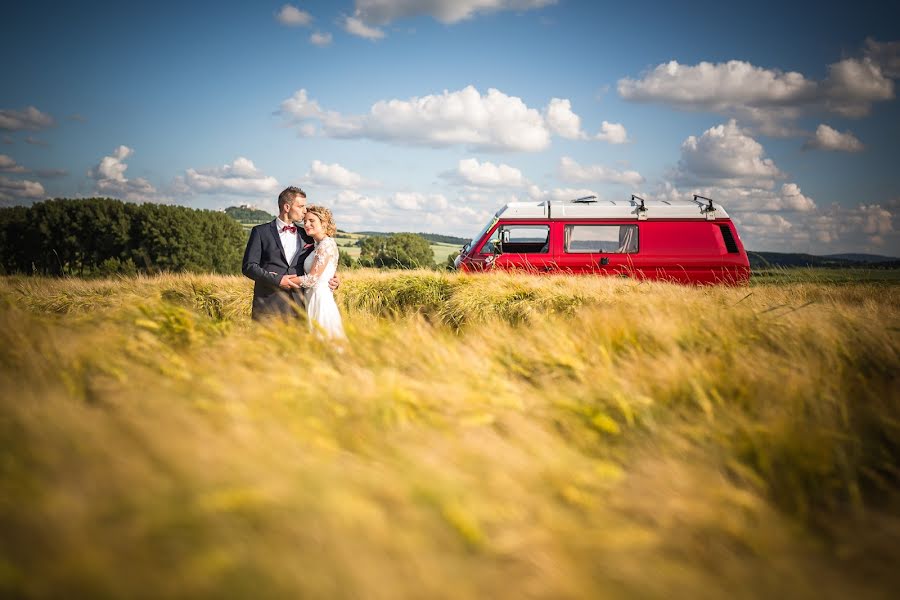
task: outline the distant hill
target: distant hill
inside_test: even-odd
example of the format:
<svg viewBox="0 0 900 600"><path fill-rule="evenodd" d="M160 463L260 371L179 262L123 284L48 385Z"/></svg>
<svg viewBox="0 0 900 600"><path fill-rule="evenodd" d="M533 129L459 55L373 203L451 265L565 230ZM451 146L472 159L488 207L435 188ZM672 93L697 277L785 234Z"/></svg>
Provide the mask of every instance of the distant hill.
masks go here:
<svg viewBox="0 0 900 600"><path fill-rule="evenodd" d="M272 220L275 216L265 211L245 205L237 207L234 206L226 208L224 212L236 220L243 224L252 223L260 223Z"/></svg>
<svg viewBox="0 0 900 600"><path fill-rule="evenodd" d="M864 263L888 263L900 261L898 258L878 255L855 253L846 253L842 254L836 254L826 255L825 258L831 258L847 260Z"/></svg>
<svg viewBox="0 0 900 600"><path fill-rule="evenodd" d="M446 235L429 233L422 233L420 232L415 234L418 235L433 243L441 243L458 245L462 246L470 241L469 239ZM361 232L354 232L358 235L373 236L373 237L394 235L395 232L359 231Z"/></svg>
<svg viewBox="0 0 900 600"><path fill-rule="evenodd" d="M866 254L841 254L825 256L821 256L799 253L783 253L747 251L751 269L762 269L770 267L817 267L850 268L855 267L896 268L900 267L900 259Z"/></svg>

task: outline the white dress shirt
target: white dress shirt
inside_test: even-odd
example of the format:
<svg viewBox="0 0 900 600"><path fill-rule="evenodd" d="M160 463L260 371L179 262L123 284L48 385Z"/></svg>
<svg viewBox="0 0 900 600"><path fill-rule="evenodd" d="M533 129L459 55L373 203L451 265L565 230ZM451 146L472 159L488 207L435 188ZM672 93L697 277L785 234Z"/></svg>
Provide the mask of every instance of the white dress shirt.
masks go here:
<svg viewBox="0 0 900 600"><path fill-rule="evenodd" d="M293 226L293 223L288 224L280 220L280 218L276 218L276 225L285 254L289 264L292 262L298 248L299 228L297 232L293 233L289 231L281 231L285 226L289 225Z"/></svg>

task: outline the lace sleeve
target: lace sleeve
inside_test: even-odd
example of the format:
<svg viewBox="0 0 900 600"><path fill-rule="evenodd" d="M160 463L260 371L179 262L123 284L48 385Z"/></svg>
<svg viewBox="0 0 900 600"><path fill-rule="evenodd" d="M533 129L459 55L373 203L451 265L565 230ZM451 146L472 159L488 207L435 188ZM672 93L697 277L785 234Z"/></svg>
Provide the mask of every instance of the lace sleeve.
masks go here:
<svg viewBox="0 0 900 600"><path fill-rule="evenodd" d="M316 247L314 260L309 273L299 278L299 283L302 287L307 288L314 287L318 282L326 267L333 262L338 261L338 249L335 241L331 237L323 239Z"/></svg>

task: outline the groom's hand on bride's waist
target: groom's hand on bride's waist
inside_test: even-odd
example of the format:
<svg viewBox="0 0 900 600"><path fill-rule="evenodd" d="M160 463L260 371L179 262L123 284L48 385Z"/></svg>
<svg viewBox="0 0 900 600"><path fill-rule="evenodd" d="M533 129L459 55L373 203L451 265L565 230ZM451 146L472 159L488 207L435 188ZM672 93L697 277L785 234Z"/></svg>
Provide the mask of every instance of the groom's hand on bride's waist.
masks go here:
<svg viewBox="0 0 900 600"><path fill-rule="evenodd" d="M330 279L328 283L329 287L330 288L332 292L336 291L339 286L340 286L340 282L339 277L336 275Z"/></svg>

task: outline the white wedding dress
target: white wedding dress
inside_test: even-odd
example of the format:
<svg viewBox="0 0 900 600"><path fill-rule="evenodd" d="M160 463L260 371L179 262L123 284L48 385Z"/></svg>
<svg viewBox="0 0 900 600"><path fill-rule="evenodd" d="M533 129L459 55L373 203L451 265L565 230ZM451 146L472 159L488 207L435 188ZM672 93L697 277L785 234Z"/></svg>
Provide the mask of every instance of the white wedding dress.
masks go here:
<svg viewBox="0 0 900 600"><path fill-rule="evenodd" d="M306 298L307 312L311 330L319 332L327 337L335 339L344 339L346 336L343 329L342 320L332 291L329 287L329 282L335 274L339 257L337 243L329 236L316 243L314 252L310 253L304 261L304 270L306 274L299 279Z"/></svg>

